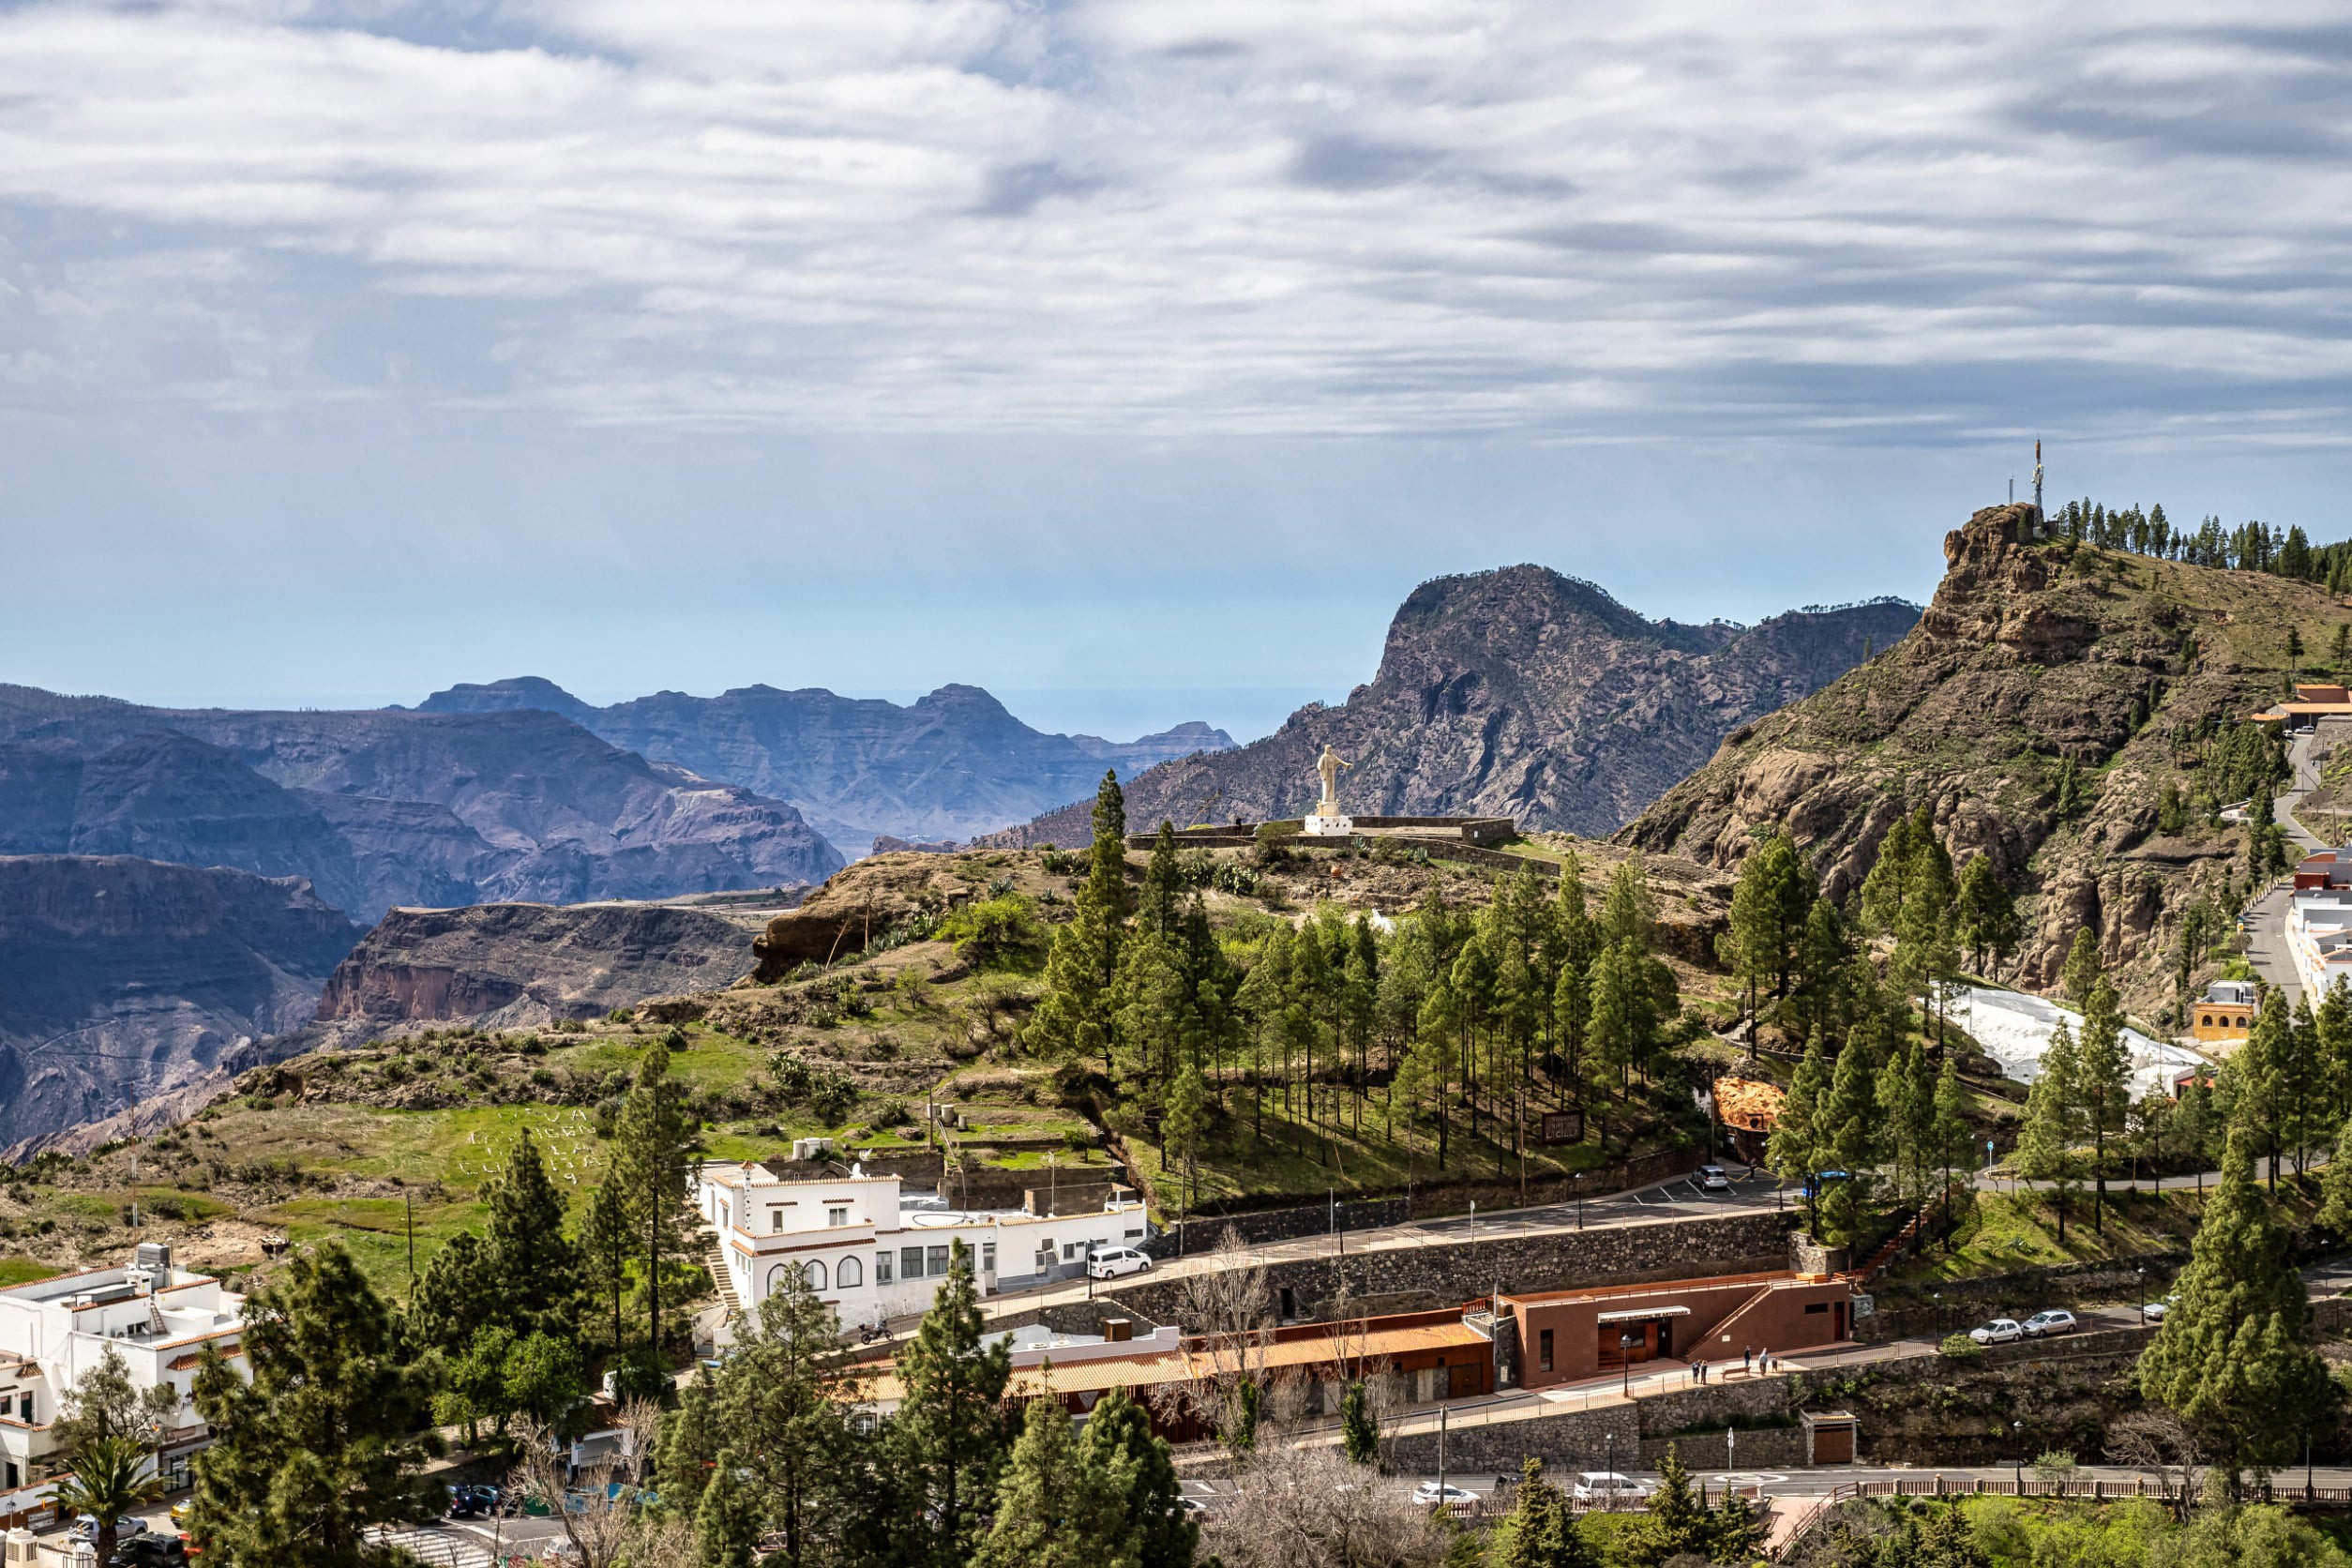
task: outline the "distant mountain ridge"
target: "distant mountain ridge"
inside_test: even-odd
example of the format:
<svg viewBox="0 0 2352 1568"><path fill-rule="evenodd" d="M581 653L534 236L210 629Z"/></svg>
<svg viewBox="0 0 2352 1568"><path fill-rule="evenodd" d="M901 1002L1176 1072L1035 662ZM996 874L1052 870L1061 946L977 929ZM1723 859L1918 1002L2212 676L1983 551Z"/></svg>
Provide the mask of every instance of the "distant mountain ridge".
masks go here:
<svg viewBox="0 0 2352 1568"><path fill-rule="evenodd" d="M1729 732L1817 689L1909 630L1921 611L1898 599L1786 613L1751 627L1648 620L1594 585L1539 565L1526 565L1424 582L1394 616L1377 675L1336 708L1313 703L1293 715L1274 736L1226 752L1162 763L1125 786L1129 823L1300 817L1317 801L1314 761L1328 745L1349 764L1339 784L1342 806L1363 815L1507 814L1530 827L1606 836L1706 761ZM1089 841L1089 802L1076 797L1067 807L982 840L1005 845Z"/></svg>
<svg viewBox="0 0 2352 1568"><path fill-rule="evenodd" d="M966 685L946 685L907 705L810 688L788 691L759 684L706 699L671 690L597 709L537 676L456 686L425 699L416 711L441 715L535 709L561 714L615 746L793 803L832 841L851 853L865 853L875 838L961 839L1092 792L1106 767L1126 778L1170 759L1230 748L1231 737L1206 723L1193 722L1127 743L1039 731L1017 718L985 689Z"/></svg>
<svg viewBox="0 0 2352 1568"><path fill-rule="evenodd" d="M396 904L447 906L504 898L565 902L819 882L845 862L789 805L614 747L560 716L533 710L473 715L164 709L0 685L0 854L119 855L308 879L326 902L369 922Z"/></svg>

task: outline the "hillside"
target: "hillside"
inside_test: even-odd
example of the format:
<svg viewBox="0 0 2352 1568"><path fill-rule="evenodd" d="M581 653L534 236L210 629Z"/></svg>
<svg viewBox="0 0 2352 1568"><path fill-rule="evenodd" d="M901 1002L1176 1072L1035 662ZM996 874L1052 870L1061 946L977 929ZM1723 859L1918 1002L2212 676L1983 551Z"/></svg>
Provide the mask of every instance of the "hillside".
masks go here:
<svg viewBox="0 0 2352 1568"><path fill-rule="evenodd" d="M2224 882L2247 886L2246 831L2211 822L2211 809L2244 790L2227 772L2234 723L2283 694L2290 626L2317 650L2347 612L2318 585L2259 572L2224 570L2080 545L2024 542L2029 506L1983 509L1945 539L1948 572L1912 634L1820 691L1732 734L1706 766L1668 792L1619 837L1626 844L1732 867L1748 849L1752 827L1780 822L1817 857L1827 891L1840 897L1857 887L1879 838L1899 812L1927 805L1956 857L1983 852L2013 887L2030 896L2017 976L2029 986L2052 983L2077 926L2098 930L2109 968L2122 968L2141 1003L2170 994L2163 977L2186 909L2202 897L2224 910ZM2185 803L2165 818L2167 786Z"/></svg>
<svg viewBox="0 0 2352 1568"><path fill-rule="evenodd" d="M706 699L668 691L602 708L587 704L540 677L523 677L438 691L418 706L427 713L475 713L538 709L562 714L617 746L793 803L827 837L848 852L862 855L880 836L915 840L968 837L1090 792L1108 767L1124 778L1158 762L1232 746L1226 733L1198 721L1127 743L1039 731L1018 720L984 689L959 685L945 686L908 705L843 697L819 687L789 691L756 685Z"/></svg>
<svg viewBox="0 0 2352 1568"><path fill-rule="evenodd" d="M361 936L358 928L294 879L269 879L225 868L198 869L125 856L0 856L0 1145L110 1114L137 1099L167 1092L209 1071L241 1042L299 1027L309 1019L324 978Z"/></svg>
<svg viewBox="0 0 2352 1568"><path fill-rule="evenodd" d="M0 686L0 853L113 854L309 879L324 900L367 921L395 905L447 906L497 898L565 902L822 881L843 861L790 805L620 749L555 715L530 710L487 714L166 710Z"/></svg>
<svg viewBox="0 0 2352 1568"><path fill-rule="evenodd" d="M1815 690L1909 629L1917 611L1896 601L1780 616L1751 628L1648 621L1595 587L1540 566L1524 565L1424 583L1394 617L1377 675L1336 708L1308 705L1271 737L1230 751L1161 764L1126 786L1130 822L1297 817L1318 797L1314 761L1327 744L1351 765L1340 783L1342 804L1359 814L1511 815L1527 826L1600 836L1614 831L1705 760L1728 731ZM1087 806L1076 804L989 838L990 843L1075 845L1091 838Z"/></svg>

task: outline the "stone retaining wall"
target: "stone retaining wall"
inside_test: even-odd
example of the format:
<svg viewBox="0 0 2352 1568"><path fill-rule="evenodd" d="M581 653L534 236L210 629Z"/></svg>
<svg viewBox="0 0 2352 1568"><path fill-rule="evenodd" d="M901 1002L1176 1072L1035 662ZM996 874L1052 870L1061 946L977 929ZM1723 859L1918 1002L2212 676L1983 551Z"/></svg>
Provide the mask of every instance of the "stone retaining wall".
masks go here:
<svg viewBox="0 0 2352 1568"><path fill-rule="evenodd" d="M1448 1302L1468 1302L1499 1289L1508 1292L1777 1270L1787 1266L1787 1236L1793 1215L1775 1212L1598 1228L1522 1237L1512 1230L1457 1242L1267 1263L1269 1291L1278 1304L1289 1293L1288 1316L1306 1320L1328 1315L1343 1295L1350 1299L1425 1290ZM1183 1282L1142 1274L1097 1288L1097 1294L1131 1304L1145 1316L1163 1322L1181 1318Z"/></svg>
<svg viewBox="0 0 2352 1568"><path fill-rule="evenodd" d="M1858 1325L1858 1337L1874 1341L1944 1334L1972 1327L1994 1316L2011 1316L2020 1320L2039 1310L2131 1300L2144 1289L2146 1300L2161 1296L2190 1256L2186 1251L2141 1255L2124 1259L2045 1266L1955 1280L1873 1286L1876 1312Z"/></svg>
<svg viewBox="0 0 2352 1568"><path fill-rule="evenodd" d="M1741 1429L1731 1441L1723 1430L1644 1438L1641 1442L1643 1468L1655 1469L1672 1445L1685 1467L1693 1470L1786 1470L1805 1466L1804 1434L1801 1426Z"/></svg>
<svg viewBox="0 0 2352 1568"><path fill-rule="evenodd" d="M1635 1409L1621 1405L1550 1414L1520 1421L1452 1428L1445 1436L1445 1460L1450 1475L1468 1475L1479 1471L1515 1476L1525 1456L1540 1457L1553 1476L1564 1479L1580 1470L1603 1469L1605 1456L1614 1454L1619 1469L1626 1469L1642 1446ZM1383 1441L1382 1466L1395 1474L1431 1474L1438 1469L1439 1435L1433 1431L1404 1435Z"/></svg>
<svg viewBox="0 0 2352 1568"><path fill-rule="evenodd" d="M1244 1244L1253 1244L1328 1234L1335 1216L1339 1230L1347 1232L1403 1224L1411 1216L1406 1199L1346 1200L1334 1211L1329 1203L1191 1219L1168 1228L1142 1247L1153 1259L1162 1259L1213 1250L1229 1227Z"/></svg>

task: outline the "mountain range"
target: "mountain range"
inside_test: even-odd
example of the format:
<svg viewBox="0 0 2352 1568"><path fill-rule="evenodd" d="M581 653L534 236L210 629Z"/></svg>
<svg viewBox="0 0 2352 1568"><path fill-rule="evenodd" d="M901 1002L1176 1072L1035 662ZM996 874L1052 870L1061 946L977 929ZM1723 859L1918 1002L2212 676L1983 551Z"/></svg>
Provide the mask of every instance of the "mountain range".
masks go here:
<svg viewBox="0 0 2352 1568"><path fill-rule="evenodd" d="M1226 732L1198 721L1128 743L1034 731L981 687L948 684L903 707L883 700L847 698L819 687L786 691L761 684L703 699L670 690L600 708L584 702L542 677L522 677L437 691L418 706L421 713L446 714L541 710L561 715L615 746L793 803L834 845L860 856L882 835L912 840L970 837L1092 793L1107 768L1126 777L1167 760L1225 749L1234 744Z"/></svg>
<svg viewBox="0 0 2352 1568"><path fill-rule="evenodd" d="M1591 584L1534 565L1427 581L1409 596L1393 620L1377 674L1337 708L1310 703L1270 737L1231 750L1161 763L1125 785L1129 824L1294 818L1312 808L1320 792L1314 764L1327 745L1349 764L1338 788L1342 806L1361 815L1509 815L1527 826L1606 837L1706 761L1728 732L1818 688L1909 631L1920 611L1899 600L1788 612L1752 627L1647 620ZM1006 845L1086 843L1091 837L1091 795L987 840Z"/></svg>

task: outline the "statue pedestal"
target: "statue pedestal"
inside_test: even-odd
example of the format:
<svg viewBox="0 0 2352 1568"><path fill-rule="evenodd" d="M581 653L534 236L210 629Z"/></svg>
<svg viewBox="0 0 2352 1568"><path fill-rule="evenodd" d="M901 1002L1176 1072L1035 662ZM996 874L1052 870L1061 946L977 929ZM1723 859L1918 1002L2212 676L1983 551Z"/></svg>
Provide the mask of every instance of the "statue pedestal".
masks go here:
<svg viewBox="0 0 2352 1568"><path fill-rule="evenodd" d="M1349 837L1354 833L1352 819L1340 813L1329 803L1324 803L1327 809L1319 809L1304 820L1302 832L1304 836L1321 837Z"/></svg>

